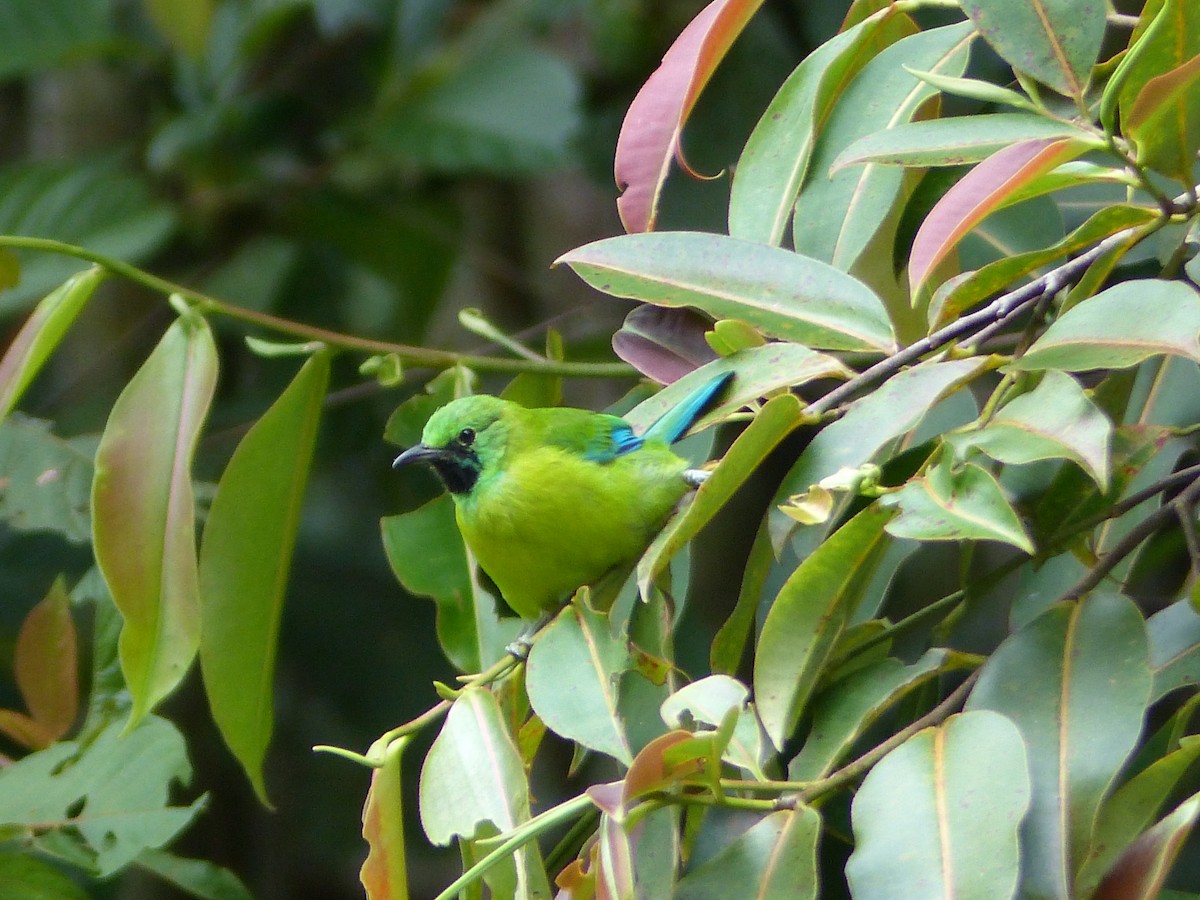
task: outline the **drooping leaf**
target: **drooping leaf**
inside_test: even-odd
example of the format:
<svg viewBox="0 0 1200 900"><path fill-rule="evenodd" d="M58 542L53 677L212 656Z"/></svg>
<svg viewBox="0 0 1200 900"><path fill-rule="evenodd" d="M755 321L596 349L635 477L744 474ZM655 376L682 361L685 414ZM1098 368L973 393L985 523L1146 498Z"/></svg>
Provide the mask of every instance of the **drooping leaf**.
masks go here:
<svg viewBox="0 0 1200 900"><path fill-rule="evenodd" d="M407 900L408 894L401 783L401 757L409 739L403 738L389 744L382 767L373 770L371 781L362 815L363 828L362 833L369 847L368 855L362 865L359 876L369 900Z"/></svg>
<svg viewBox="0 0 1200 900"><path fill-rule="evenodd" d="M70 278L41 301L11 343L0 361L0 419L4 418L20 400L25 390L52 353L106 274L104 270L94 267Z"/></svg>
<svg viewBox="0 0 1200 900"><path fill-rule="evenodd" d="M809 54L781 86L751 134L738 161L732 183L729 207L729 234L734 237L778 246L786 230L822 125L853 78L872 57L896 41L917 31L909 16L890 6L829 40Z"/></svg>
<svg viewBox="0 0 1200 900"><path fill-rule="evenodd" d="M813 724L802 748L788 765L788 779L800 781L813 780L827 775L858 739L882 715L903 698L943 673L969 664L963 655L933 647L910 666L892 656L875 662L833 683L814 698L812 705Z"/></svg>
<svg viewBox="0 0 1200 900"><path fill-rule="evenodd" d="M903 170L874 163L830 173L832 165L844 149L862 137L910 121L936 92L936 88L904 71L903 66L957 76L963 72L974 33L968 22L919 32L891 45L864 67L836 105L819 140L811 164L811 173L797 199L793 223L793 242L797 252L829 263L848 272L866 249L899 198L904 180Z"/></svg>
<svg viewBox="0 0 1200 900"><path fill-rule="evenodd" d="M0 825L40 831L74 828L94 855L94 873L103 878L131 863L145 848L160 848L176 837L198 813L204 804L203 797L190 806L174 806L169 803L173 782L187 783L192 778L183 737L168 721L150 716L126 734L121 734L121 723L111 723L84 747L74 742L59 742L0 770Z"/></svg>
<svg viewBox="0 0 1200 900"><path fill-rule="evenodd" d="M201 630L199 652L204 683L212 715L225 741L244 768L261 801L267 803L262 766L273 727L274 671L284 599L321 409L329 378L329 354L322 350L305 363L292 382L240 441L221 478L205 523L199 562Z"/></svg>
<svg viewBox="0 0 1200 900"><path fill-rule="evenodd" d="M796 725L837 642L846 627L856 601L869 580L872 571L888 541L884 528L892 512L873 504L837 530L798 566L780 589L762 627L754 663L754 693L763 725L775 746L781 748Z"/></svg>
<svg viewBox="0 0 1200 900"><path fill-rule="evenodd" d="M1075 371L1128 367L1158 354L1173 354L1200 361L1200 296L1195 289L1182 282L1153 279L1141 279L1119 283L1074 306L1054 322L1013 365L1028 370L1054 368Z"/></svg>
<svg viewBox="0 0 1200 900"><path fill-rule="evenodd" d="M963 0L963 9L972 20L983 37L1008 64L1067 96L1082 97L1100 50L1106 23L1106 6L1102 0Z"/></svg>
<svg viewBox="0 0 1200 900"><path fill-rule="evenodd" d="M584 281L612 296L628 297L667 307L694 306L716 318L739 318L759 328L764 334L816 348L890 352L895 346L890 322L879 298L865 284L823 263L778 248L705 233L665 232L619 236L590 243L565 254L556 262L568 264Z"/></svg>
<svg viewBox="0 0 1200 900"><path fill-rule="evenodd" d="M775 447L800 424L802 408L799 399L788 392L772 399L758 413L750 425L735 441L711 475L698 489L683 512L679 513L660 531L638 563L637 572L639 587L643 596L648 596L653 582L666 567L674 555L704 527L722 508Z"/></svg>
<svg viewBox="0 0 1200 900"><path fill-rule="evenodd" d="M530 651L526 677L526 686L532 708L551 730L586 747L608 754L628 765L633 758L624 725L618 713L617 676L631 665L627 643L612 634L606 617L591 610L586 603L577 601L568 605L539 637ZM571 685L570 691L563 691L563 685Z"/></svg>
<svg viewBox="0 0 1200 900"><path fill-rule="evenodd" d="M811 807L801 806L795 809L770 813L706 862L692 870L677 883L674 897L678 900L717 900L745 894L764 900L798 900L819 897L817 846L821 831L821 816Z"/></svg>
<svg viewBox="0 0 1200 900"><path fill-rule="evenodd" d="M120 643L121 666L133 699L131 725L136 723L180 682L195 655L199 641L199 599L191 461L215 388L218 363L216 346L206 321L191 313L177 320L117 398L97 450L92 491L93 539L96 560L124 621Z"/></svg>
<svg viewBox="0 0 1200 900"><path fill-rule="evenodd" d="M658 200L672 160L681 157L681 131L703 88L735 39L763 0L712 0L683 30L663 57L661 65L646 81L628 108L617 142L614 173L620 196L617 202L618 213L627 232L635 233L654 230Z"/></svg>
<svg viewBox="0 0 1200 900"><path fill-rule="evenodd" d="M1145 627L1139 611L1129 600L1114 594L1095 594L1076 602L1055 605L1004 641L988 660L966 706L970 710L989 709L1006 715L1019 729L1027 750L1033 790L1031 809L1022 829L1022 892L1037 896L1069 897L1073 875L1090 846L1097 811L1137 742L1151 686Z"/></svg>
<svg viewBox="0 0 1200 900"><path fill-rule="evenodd" d="M32 719L43 728L50 741L57 740L67 733L75 721L79 706L78 666L76 629L70 612L70 601L61 576L54 583L44 599L35 606L26 617L19 631L14 652L14 667L17 684Z"/></svg>
<svg viewBox="0 0 1200 900"><path fill-rule="evenodd" d="M992 213L1006 204L1014 193L1029 184L1032 180L1085 151L1087 145L1074 138L1049 138L1019 142L1001 149L976 166L944 195L925 218L915 237L909 261L909 284L914 296L967 233Z"/></svg>
<svg viewBox="0 0 1200 900"><path fill-rule="evenodd" d="M912 430L936 403L984 371L984 362L978 358L945 362L926 362L900 372L868 395L854 402L843 416L818 433L783 480L777 490L769 515L772 543L778 553L796 526L796 522L777 508L791 496L806 491L813 485L843 468L854 468L875 459L877 453L894 439Z"/></svg>
<svg viewBox="0 0 1200 900"><path fill-rule="evenodd" d="M949 437L958 455L971 448L980 450L1000 462L1018 465L1044 459L1065 458L1078 463L1094 480L1102 491L1108 489L1113 425L1072 377L1050 369L1035 389L1003 405L982 429L957 433Z"/></svg>
<svg viewBox="0 0 1200 900"><path fill-rule="evenodd" d="M1031 786L1021 735L1008 719L993 712L977 711L953 715L941 726L920 731L873 766L855 796L852 809L856 845L845 870L854 897L869 900L897 897L1014 897L1022 864L1017 830L1030 804Z"/></svg>
<svg viewBox="0 0 1200 900"><path fill-rule="evenodd" d="M979 162L1014 143L1070 137L1081 138L1087 134L1069 123L1052 120L1037 115L1017 113L993 113L904 123L860 138L846 148L833 162L831 171L835 173L843 168L870 162L888 165L915 166L953 166Z"/></svg>

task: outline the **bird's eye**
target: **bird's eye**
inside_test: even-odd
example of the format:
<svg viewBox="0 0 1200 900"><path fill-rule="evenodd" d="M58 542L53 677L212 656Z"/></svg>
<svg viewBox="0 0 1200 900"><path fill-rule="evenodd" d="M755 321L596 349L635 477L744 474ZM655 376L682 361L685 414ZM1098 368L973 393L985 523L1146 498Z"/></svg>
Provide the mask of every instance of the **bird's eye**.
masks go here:
<svg viewBox="0 0 1200 900"><path fill-rule="evenodd" d="M464 446L468 446L472 444L476 436L474 429L470 428L465 428L460 431L457 441Z"/></svg>

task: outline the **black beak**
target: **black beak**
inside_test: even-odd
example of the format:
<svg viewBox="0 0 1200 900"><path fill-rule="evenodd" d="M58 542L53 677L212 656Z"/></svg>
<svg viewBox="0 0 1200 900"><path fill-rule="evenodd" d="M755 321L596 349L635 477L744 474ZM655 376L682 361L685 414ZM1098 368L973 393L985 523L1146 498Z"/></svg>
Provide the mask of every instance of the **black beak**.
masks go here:
<svg viewBox="0 0 1200 900"><path fill-rule="evenodd" d="M409 464L423 462L429 464L434 464L440 460L445 460L449 454L445 448L430 447L423 444L417 444L397 456L392 464L393 469L398 469Z"/></svg>
<svg viewBox="0 0 1200 900"><path fill-rule="evenodd" d="M471 450L452 443L446 447L433 447L423 444L418 444L400 454L393 462L392 467L397 469L412 463L425 463L432 466L441 480L452 493L465 493L470 491L478 478L480 466L478 459Z"/></svg>

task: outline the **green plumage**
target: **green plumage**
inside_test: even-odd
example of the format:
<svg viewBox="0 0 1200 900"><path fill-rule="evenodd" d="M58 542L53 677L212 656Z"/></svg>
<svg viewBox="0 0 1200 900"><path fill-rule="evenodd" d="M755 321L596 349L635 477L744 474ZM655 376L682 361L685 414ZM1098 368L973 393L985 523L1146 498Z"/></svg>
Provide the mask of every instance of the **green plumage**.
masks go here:
<svg viewBox="0 0 1200 900"><path fill-rule="evenodd" d="M437 411L426 424L421 443L396 459L397 466L418 460L432 464L453 494L458 526L469 548L515 612L531 620L560 606L580 585L592 584L618 565L631 563L641 554L689 488L683 476L688 465L669 446L694 420L726 378L712 380L684 402L685 416L668 412L669 426L637 438L623 418L570 408L529 409L502 399L481 395L456 400Z"/></svg>

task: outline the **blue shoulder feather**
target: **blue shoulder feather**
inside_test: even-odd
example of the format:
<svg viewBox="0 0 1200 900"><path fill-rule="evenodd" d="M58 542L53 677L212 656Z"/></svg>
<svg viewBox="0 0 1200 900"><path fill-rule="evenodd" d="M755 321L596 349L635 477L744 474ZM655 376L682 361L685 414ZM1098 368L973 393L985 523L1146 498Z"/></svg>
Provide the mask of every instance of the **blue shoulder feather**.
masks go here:
<svg viewBox="0 0 1200 900"><path fill-rule="evenodd" d="M651 425L645 432L644 439L658 439L670 444L678 440L705 411L710 402L733 376L735 372L727 371L716 376L696 389Z"/></svg>

